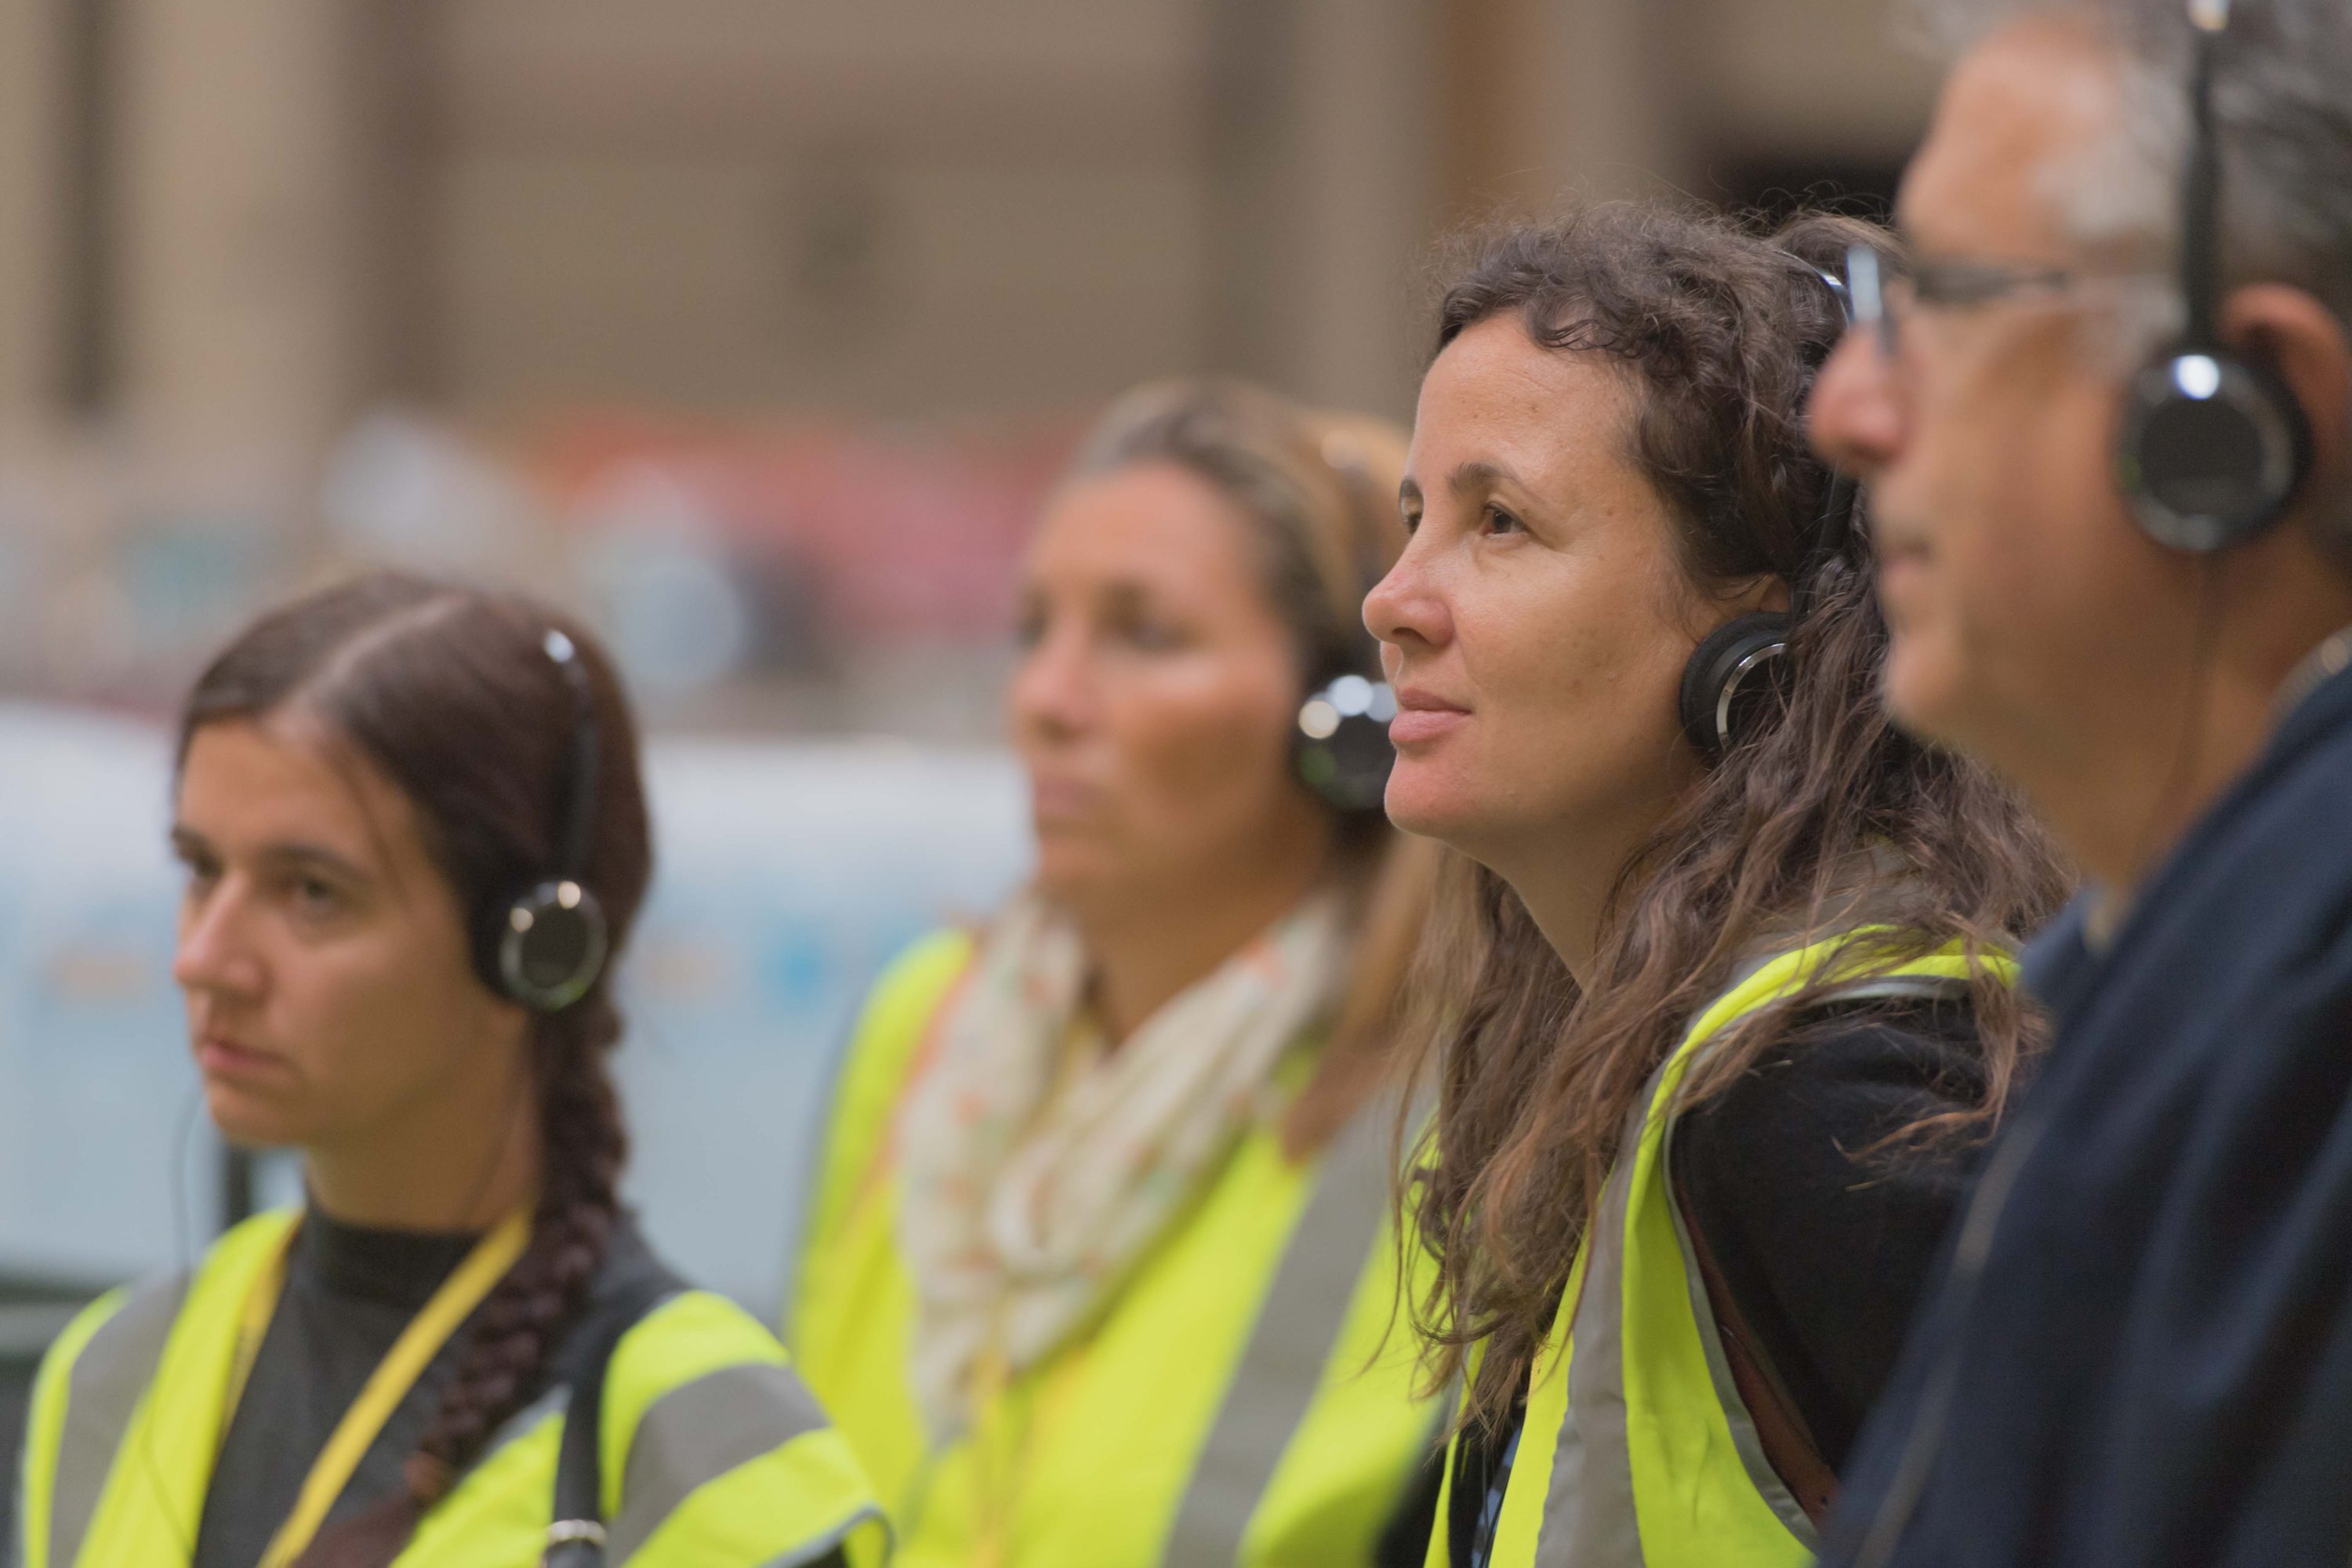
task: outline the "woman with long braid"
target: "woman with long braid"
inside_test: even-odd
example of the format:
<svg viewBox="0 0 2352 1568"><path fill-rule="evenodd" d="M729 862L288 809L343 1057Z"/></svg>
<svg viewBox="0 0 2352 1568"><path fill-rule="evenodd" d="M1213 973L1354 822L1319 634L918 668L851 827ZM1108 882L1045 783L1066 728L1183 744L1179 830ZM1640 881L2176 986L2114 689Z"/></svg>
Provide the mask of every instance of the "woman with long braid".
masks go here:
<svg viewBox="0 0 2352 1568"><path fill-rule="evenodd" d="M608 1563L657 1568L876 1561L881 1532L865 1475L763 1329L729 1302L680 1283L652 1255L616 1197L626 1140L605 1059L623 1032L608 976L649 881L652 857L633 721L607 659L580 629L520 598L380 574L302 599L250 626L204 673L182 716L172 842L187 872L175 966L212 1119L233 1142L301 1150L308 1203L229 1232L187 1276L119 1291L93 1307L49 1352L29 1418L18 1557L24 1568L181 1563L195 1568L314 1568Z"/></svg>

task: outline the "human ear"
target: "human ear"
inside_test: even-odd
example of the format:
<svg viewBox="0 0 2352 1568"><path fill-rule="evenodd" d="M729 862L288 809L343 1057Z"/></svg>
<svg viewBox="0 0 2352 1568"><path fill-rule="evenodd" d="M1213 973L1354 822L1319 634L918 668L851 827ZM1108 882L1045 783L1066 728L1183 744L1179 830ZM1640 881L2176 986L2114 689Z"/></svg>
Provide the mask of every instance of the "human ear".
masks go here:
<svg viewBox="0 0 2352 1568"><path fill-rule="evenodd" d="M2218 325L2224 342L2263 362L2278 376L2301 408L2310 429L2312 468L2305 494L2334 494L2347 483L2352 443L2352 348L2336 316L2308 291L2284 283L2260 283L2235 289L2224 302Z"/></svg>

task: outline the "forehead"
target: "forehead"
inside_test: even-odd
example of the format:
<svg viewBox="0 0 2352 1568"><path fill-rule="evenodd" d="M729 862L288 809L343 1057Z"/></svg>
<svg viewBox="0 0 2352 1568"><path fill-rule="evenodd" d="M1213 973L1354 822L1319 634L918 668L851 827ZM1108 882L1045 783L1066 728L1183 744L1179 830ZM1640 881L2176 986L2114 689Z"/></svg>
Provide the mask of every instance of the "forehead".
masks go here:
<svg viewBox="0 0 2352 1568"><path fill-rule="evenodd" d="M1118 585L1139 587L1164 594L1230 599L1238 594L1253 601L1260 560L1251 521L1210 481L1171 462L1149 460L1068 482L1050 501L1031 541L1025 571L1032 588L1087 590Z"/></svg>
<svg viewBox="0 0 2352 1568"><path fill-rule="evenodd" d="M179 825L202 835L225 853L254 852L296 842L327 849L359 866L384 866L417 844L414 816L404 797L373 770L326 743L313 724L289 717L260 722L239 720L205 724L192 736L179 782L176 807Z"/></svg>
<svg viewBox="0 0 2352 1568"><path fill-rule="evenodd" d="M1425 492L1447 482L1444 470L1465 462L1491 461L1537 484L1555 471L1618 462L1627 402L1626 377L1593 353L1549 349L1534 342L1516 311L1488 318L1465 330L1438 355L1423 381L1407 469Z"/></svg>
<svg viewBox="0 0 2352 1568"><path fill-rule="evenodd" d="M1989 35L1964 56L1947 79L1927 136L1905 177L1899 205L1901 226L1922 251L2020 259L2063 259L2070 250L2051 190L2053 170L2065 159L2081 155L2115 127L2121 106L2116 55L2089 23L2074 18L2037 17L2011 23Z"/></svg>

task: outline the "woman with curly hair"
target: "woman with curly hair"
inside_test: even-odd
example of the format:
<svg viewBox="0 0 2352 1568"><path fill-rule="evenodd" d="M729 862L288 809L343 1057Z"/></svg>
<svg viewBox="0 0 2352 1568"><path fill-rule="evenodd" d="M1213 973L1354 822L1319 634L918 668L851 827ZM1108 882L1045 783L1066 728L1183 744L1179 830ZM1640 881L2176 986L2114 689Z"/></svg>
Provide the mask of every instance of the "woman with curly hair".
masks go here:
<svg viewBox="0 0 2352 1568"><path fill-rule="evenodd" d="M1887 1372L1970 1165L1967 1151L2017 1082L2030 1034L2009 983L2012 942L2056 905L2063 879L2041 835L1990 777L1890 728L1876 696L1886 637L1873 592L1877 567L1847 492L1806 449L1801 417L1811 383L1844 327L1837 259L1865 226L1813 216L1767 236L1723 216L1622 204L1505 235L1474 259L1445 295L1402 493L1412 542L1367 604L1401 704L1387 805L1393 821L1457 849L1432 995L1440 1101L1408 1206L1436 1266L1420 1307L1439 1373L1467 1389L1432 1563L1722 1568L1804 1563L1855 1428Z"/></svg>

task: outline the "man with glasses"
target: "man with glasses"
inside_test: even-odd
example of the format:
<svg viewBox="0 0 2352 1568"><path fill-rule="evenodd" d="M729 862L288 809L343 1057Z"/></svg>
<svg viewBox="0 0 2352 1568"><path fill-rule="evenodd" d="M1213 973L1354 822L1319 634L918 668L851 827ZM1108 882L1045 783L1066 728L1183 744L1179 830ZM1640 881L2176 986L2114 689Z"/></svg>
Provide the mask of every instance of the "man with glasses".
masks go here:
<svg viewBox="0 0 2352 1568"><path fill-rule="evenodd" d="M2029 955L2028 977L2057 1027L2042 1077L1992 1153L1938 1292L1853 1465L1825 1562L1835 1565L2344 1563L2352 1557L2352 5L2338 0L2099 0L1944 5L1963 49L1899 202L1908 256L1850 258L1855 329L1824 372L1812 405L1816 444L1867 488L1893 642L1885 694L1901 723L2003 769L2070 846L2092 889Z"/></svg>

